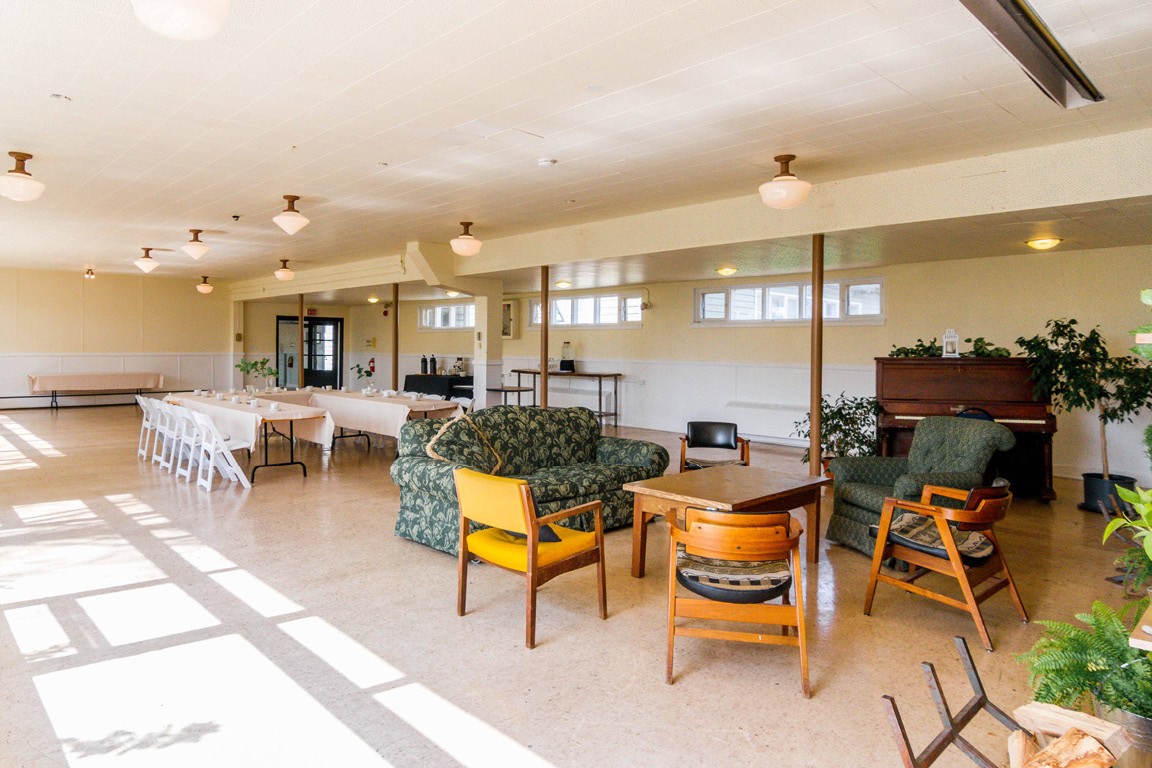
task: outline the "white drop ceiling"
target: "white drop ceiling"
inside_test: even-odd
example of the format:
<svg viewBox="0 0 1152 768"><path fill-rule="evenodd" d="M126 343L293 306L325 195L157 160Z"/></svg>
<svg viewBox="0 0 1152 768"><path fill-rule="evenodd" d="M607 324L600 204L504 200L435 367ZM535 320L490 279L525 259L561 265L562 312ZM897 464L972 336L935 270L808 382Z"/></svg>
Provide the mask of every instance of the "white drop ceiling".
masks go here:
<svg viewBox="0 0 1152 768"><path fill-rule="evenodd" d="M794 171L813 183L1152 126L1152 2L1145 0L1031 0L1108 100L1068 112L1049 102L957 0L549 0L410 0L235 0L223 32L207 42L183 43L159 37L135 21L128 0L0 2L0 152L23 150L36 155L27 168L49 186L40 202L22 204L0 199L0 266L131 272L141 246L155 247L159 276L244 278L267 274L285 257L298 269L401 252L406 241L447 242L466 218L482 240L749 193L774 173L773 154L795 152ZM573 267L573 278L592 284L685 276L674 253L648 264L641 258ZM938 233L912 227L905 233L857 232L864 253L900 260L894 242L929 241L939 251ZM1129 212L1055 211L1035 215L1075 219L1087 245L1100 221L1137 220L1147 233L1148 201ZM271 223L285 193L298 194L312 225L290 239ZM768 254L806 252L807 243L748 244L721 256L753 267ZM195 227L212 250L198 263L178 251ZM1030 215L1000 222L1018 241ZM526 274L509 276L511 289L530 288ZM963 239L963 221L945 225ZM539 168L539 158L555 158L555 167Z"/></svg>

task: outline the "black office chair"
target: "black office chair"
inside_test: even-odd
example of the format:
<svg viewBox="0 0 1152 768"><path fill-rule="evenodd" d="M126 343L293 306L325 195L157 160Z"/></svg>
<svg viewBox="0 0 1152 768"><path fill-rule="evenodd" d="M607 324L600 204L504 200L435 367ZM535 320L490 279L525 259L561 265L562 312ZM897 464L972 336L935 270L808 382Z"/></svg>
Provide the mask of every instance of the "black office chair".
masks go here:
<svg viewBox="0 0 1152 768"><path fill-rule="evenodd" d="M737 435L737 424L725 422L694 421L687 424L687 434L681 437L680 472L714 466L729 465L749 466L749 452L750 444L748 440ZM691 457L687 456L687 448L710 448L727 449L739 451L739 458L715 460Z"/></svg>

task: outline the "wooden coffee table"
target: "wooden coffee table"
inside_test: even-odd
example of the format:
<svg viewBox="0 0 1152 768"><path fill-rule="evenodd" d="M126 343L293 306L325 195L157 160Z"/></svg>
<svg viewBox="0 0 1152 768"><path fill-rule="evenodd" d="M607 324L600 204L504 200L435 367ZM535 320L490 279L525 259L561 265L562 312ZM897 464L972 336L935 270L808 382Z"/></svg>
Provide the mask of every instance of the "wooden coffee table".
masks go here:
<svg viewBox="0 0 1152 768"><path fill-rule="evenodd" d="M807 547L809 560L814 563L819 559L820 489L833 481L829 478L778 472L756 467L734 466L718 466L624 484L622 489L634 493L633 547L632 576L639 578L644 577L647 523L656 515L664 515L670 524L682 524L686 507L698 507L738 512L781 512L803 507L807 514Z"/></svg>

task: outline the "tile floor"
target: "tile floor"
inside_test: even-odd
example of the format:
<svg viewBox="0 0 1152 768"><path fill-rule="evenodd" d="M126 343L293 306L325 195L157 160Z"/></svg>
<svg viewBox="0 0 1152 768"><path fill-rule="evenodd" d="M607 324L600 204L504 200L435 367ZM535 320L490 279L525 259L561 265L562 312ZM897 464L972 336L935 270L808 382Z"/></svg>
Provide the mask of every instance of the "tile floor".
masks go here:
<svg viewBox="0 0 1152 768"><path fill-rule="evenodd" d="M661 523L652 527L648 578L630 578L630 532L608 534L609 620L596 618L593 569L559 578L541 590L536 650L523 649L523 582L493 568L472 568L469 616L455 616L455 559L392 535L398 493L388 476L394 442L364 450L345 440L329 458L306 443L307 479L294 469L264 470L250 492L223 482L207 494L135 458L139 414L132 406L0 413L0 756L3 768L233 766L556 766L891 766L899 763L879 701L885 692L897 696L915 747L923 747L939 728L918 664L934 660L954 709L970 695L951 641L956 633L967 637L992 700L1009 710L1030 698L1025 671L1012 657L1032 644L1040 629L1019 622L1004 594L984 604L997 651L985 653L966 614L880 586L873 617L860 613L868 559L832 544L806 575L814 698L801 697L796 650L683 639L677 644L676 685L663 684L664 587L659 575L666 540ZM1076 482L1059 480L1056 504L1020 501L999 530L1031 616L1066 619L1098 597L1119 603L1119 588L1105 583L1116 548L1100 546L1101 519L1075 510ZM982 714L967 734L994 759L1005 760L1002 728ZM755 446L754 464L799 470L797 450ZM655 440L676 452L675 434L621 429L620 435ZM937 765L970 765L956 752Z"/></svg>

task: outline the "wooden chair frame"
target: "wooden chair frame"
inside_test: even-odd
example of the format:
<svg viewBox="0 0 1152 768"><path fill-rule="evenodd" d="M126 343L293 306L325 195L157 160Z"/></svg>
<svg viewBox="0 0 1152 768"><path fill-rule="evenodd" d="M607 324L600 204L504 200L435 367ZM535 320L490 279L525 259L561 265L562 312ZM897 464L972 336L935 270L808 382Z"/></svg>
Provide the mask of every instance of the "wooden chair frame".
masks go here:
<svg viewBox="0 0 1152 768"><path fill-rule="evenodd" d="M540 586L560 575L594 563L597 567L599 613L602 620L607 618L602 502L598 500L537 518L529 484L523 484L520 488L521 503L525 516L527 543L527 571L519 571L494 563L470 551L466 542L471 530L471 519L466 516L464 504L460 503L460 534L458 560L458 580L457 613L463 617L466 612L468 562L473 558L526 578L525 646L531 650L535 645L537 591ZM593 511L595 524L595 547L546 566L538 565L540 527L587 512Z"/></svg>
<svg viewBox="0 0 1152 768"><path fill-rule="evenodd" d="M744 437L737 436L737 449L739 452L739 463L744 466L750 466L750 441ZM681 473L686 471L687 460L688 436L683 434L680 438L681 443L680 452L680 465L679 470Z"/></svg>
<svg viewBox="0 0 1152 768"><path fill-rule="evenodd" d="M668 567L668 609L666 683L673 684L673 664L675 637L685 636L753 643L796 646L800 650L802 688L805 699L811 696L808 670L807 639L804 612L802 559L798 548L804 528L786 512L776 513L745 514L690 508L686 511L683 529L670 520ZM790 603L788 592L783 593L781 605L763 603L745 604L726 603L695 596L677 596L677 545L682 543L688 553L710 558L744 561L789 559L795 596L794 604ZM771 635L755 632L715 629L675 623L677 618L744 623L781 625L781 635ZM796 629L795 637L788 632L791 626Z"/></svg>
<svg viewBox="0 0 1152 768"><path fill-rule="evenodd" d="M1007 590L1023 622L1028 623L1028 616L993 528L994 523L1004 518L1013 496L1007 491L1000 498L981 498L973 509L959 509L937 506L930 503L933 495L965 501L970 499L970 491L939 486L924 486L920 502L904 501L893 498L886 499L882 511L865 599L864 614L870 616L877 583L883 582L969 613L973 618L985 648L992 652L993 645L979 607L982 602L1003 589ZM948 556L943 558L920 552L909 547L888 541L891 526L897 510L905 510L931 518L935 522ZM960 530L981 532L993 543L994 553L981 565L975 567L964 564L955 541L951 522ZM956 580L965 599L960 600L929 590L913 582L930 572L940 573ZM881 563L888 558L897 558L917 567L905 577L898 578L881 573ZM976 588L989 579L996 579L985 589L977 594Z"/></svg>

